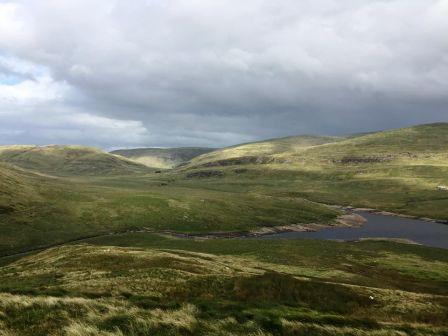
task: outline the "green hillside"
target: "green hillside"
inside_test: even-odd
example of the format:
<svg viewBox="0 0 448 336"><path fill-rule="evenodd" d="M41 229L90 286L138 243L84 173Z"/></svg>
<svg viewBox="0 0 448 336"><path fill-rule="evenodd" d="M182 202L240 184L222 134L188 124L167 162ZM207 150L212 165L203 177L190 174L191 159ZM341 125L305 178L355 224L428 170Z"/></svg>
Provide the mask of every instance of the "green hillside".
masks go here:
<svg viewBox="0 0 448 336"><path fill-rule="evenodd" d="M320 204L296 197L281 196L273 198L257 192L246 193L245 189L215 190L202 183L191 185L176 181L171 174L155 174L99 177L95 176L61 177L55 178L37 174L7 165L0 165L0 209L0 255L8 254L63 242L92 235L106 235L110 233L132 230L172 231L186 233L226 232L255 230L268 226L280 226L292 224L302 224L306 226L311 223L334 224L339 212Z"/></svg>
<svg viewBox="0 0 448 336"><path fill-rule="evenodd" d="M204 154L177 168L155 173L148 168L117 156L82 147L2 147L0 158L10 163L0 163L0 335L108 336L141 335L245 335L260 336L289 335L382 336L447 335L448 293L448 262L446 250L380 241L343 242L306 240L220 239L221 235L288 227L312 228L340 224L337 219L341 212L324 204L339 204L368 207L448 220L448 192L436 187L448 184L448 124L435 124L341 138L293 137L237 146ZM172 237L190 234L201 235L193 239Z"/></svg>
<svg viewBox="0 0 448 336"><path fill-rule="evenodd" d="M438 189L438 186L448 186L448 123L438 123L348 137L304 146L300 137L286 139L293 144L285 144L285 139L280 139L262 142L259 150L257 143L227 148L195 158L190 164L177 170L177 174L188 180L193 176L199 177L203 180L209 176L215 176L208 184L218 189L228 189L230 185L245 186L247 191L254 190L261 191L273 195L285 195L302 197L323 203L348 205L374 208L423 217L429 217L444 220L448 220L448 192Z"/></svg>
<svg viewBox="0 0 448 336"><path fill-rule="evenodd" d="M354 164L391 162L415 164L448 164L448 123L438 123L373 133L355 137L336 143L308 149L293 158L298 160L301 158L311 159L328 160L332 163Z"/></svg>
<svg viewBox="0 0 448 336"><path fill-rule="evenodd" d="M136 173L143 173L148 172L148 168L142 165L121 157L106 153L98 149L80 146L63 146L52 145L48 146L0 146L0 161L12 164L27 169L46 174L61 176L70 175L126 175Z"/></svg>
<svg viewBox="0 0 448 336"><path fill-rule="evenodd" d="M318 164L335 163L370 163L402 160L418 162L433 162L445 159L448 152L448 123L437 123L400 129L343 137L329 137L303 136L275 139L225 148L198 157L191 161L190 167L205 166L212 166L255 163L287 163L314 162Z"/></svg>
<svg viewBox="0 0 448 336"><path fill-rule="evenodd" d="M435 124L346 138L294 137L243 145L245 156L270 159L242 161L234 154L243 150L236 147L205 154L192 160L191 164L162 173L134 174L150 169L113 155L90 149L75 147L3 147L0 157L37 171L60 176L54 178L5 164L0 165L0 254L61 242L90 235L145 228L149 230L167 230L186 233L249 231L271 226L306 225L314 223L334 224L339 213L321 204L335 204L374 208L417 216L448 220L448 193L436 187L448 185L447 124ZM103 166L97 162L111 162L113 166ZM213 161L209 158L218 155L220 160Z"/></svg>
<svg viewBox="0 0 448 336"><path fill-rule="evenodd" d="M180 147L178 148L147 148L125 149L112 151L111 153L122 156L152 168L169 169L189 161L195 157L215 150L214 148L192 147Z"/></svg>
<svg viewBox="0 0 448 336"><path fill-rule="evenodd" d="M448 297L448 257L444 250L381 242L346 243L300 240L210 240L206 241L171 239L152 234L137 233L91 240L91 245L77 245L54 248L22 259L0 268L0 335L36 336L40 335L67 336L102 335L106 336L145 335L243 335L272 336L276 335L373 336L447 335Z"/></svg>
<svg viewBox="0 0 448 336"><path fill-rule="evenodd" d="M199 156L192 160L190 166L194 166L201 165L210 166L217 162L217 165L221 164L234 163L238 164L245 163L259 163L268 162L272 155L293 155L307 148L334 142L342 141L345 138L304 135L302 136L290 137L282 138L250 143L234 146L214 151L210 153Z"/></svg>
<svg viewBox="0 0 448 336"><path fill-rule="evenodd" d="M0 163L0 215L6 215L18 209L23 205L40 200L40 197L37 191L37 187L33 184L33 174L28 173L25 171L10 165Z"/></svg>

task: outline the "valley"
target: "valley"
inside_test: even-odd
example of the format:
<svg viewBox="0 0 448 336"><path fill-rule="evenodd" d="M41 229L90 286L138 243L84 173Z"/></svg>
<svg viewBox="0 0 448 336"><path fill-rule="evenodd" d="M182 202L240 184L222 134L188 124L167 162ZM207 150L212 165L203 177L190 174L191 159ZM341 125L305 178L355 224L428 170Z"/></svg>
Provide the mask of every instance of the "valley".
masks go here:
<svg viewBox="0 0 448 336"><path fill-rule="evenodd" d="M414 226L430 224L448 229L448 192L439 186L448 186L448 124L439 123L389 131L340 137L301 136L276 139L191 154L180 161L137 161L132 158L78 146L0 146L0 335L105 335L326 335L448 335L448 257L446 249L410 244L399 238L410 238L406 234L393 236L396 241L349 239L355 241L304 239L307 232L281 232L286 231L310 231L312 239L328 231L355 230L363 223L349 224L340 220L348 212L340 207L371 208L417 218L430 218L441 223L415 221ZM267 236L247 238L247 234L265 232L294 239L280 239ZM372 228L377 222L365 214L369 221L362 229ZM411 227L400 221L400 231ZM330 235L322 238L339 239Z"/></svg>

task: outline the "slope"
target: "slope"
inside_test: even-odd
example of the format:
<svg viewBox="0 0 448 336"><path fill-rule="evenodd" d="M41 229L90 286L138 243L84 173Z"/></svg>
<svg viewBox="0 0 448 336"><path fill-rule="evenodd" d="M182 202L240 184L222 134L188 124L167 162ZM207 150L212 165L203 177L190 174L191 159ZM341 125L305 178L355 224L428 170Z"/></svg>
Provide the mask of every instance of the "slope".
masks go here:
<svg viewBox="0 0 448 336"><path fill-rule="evenodd" d="M57 247L22 259L0 268L0 334L28 336L41 335L67 336L86 335L222 335L335 335L381 336L446 335L448 306L448 257L442 250L380 242L347 243L291 240L211 240L205 241L170 239L155 235L139 233L131 237L117 236L92 241L95 245L80 245Z"/></svg>
<svg viewBox="0 0 448 336"><path fill-rule="evenodd" d="M225 164L254 163L258 162L261 163L267 160L271 155L288 154L294 154L308 148L324 144L341 141L345 138L305 135L300 136L288 137L256 142L233 146L211 152L194 158L188 166L192 167L201 165L206 166L213 166L215 161L218 165L221 163Z"/></svg>
<svg viewBox="0 0 448 336"><path fill-rule="evenodd" d="M52 145L48 146L6 146L0 147L0 161L6 162L27 169L46 174L62 176L71 175L123 175L149 172L148 168L140 164L121 157L106 153L98 149L80 146L63 146Z"/></svg>
<svg viewBox="0 0 448 336"><path fill-rule="evenodd" d="M110 152L113 154L122 156L152 168L169 169L184 163L198 156L215 150L214 148L194 147L182 147L178 148L147 148L125 149L117 150Z"/></svg>
<svg viewBox="0 0 448 336"><path fill-rule="evenodd" d="M448 152L448 123L437 123L433 124L421 125L412 127L344 137L333 137L301 136L269 140L230 147L215 151L198 157L192 160L188 167L231 165L259 163L290 163L307 161L311 162L315 161L319 163L370 163L403 159L408 160L422 159L426 161L442 159Z"/></svg>
<svg viewBox="0 0 448 336"><path fill-rule="evenodd" d="M257 190L273 195L294 195L319 202L381 209L421 217L429 217L448 221L448 192L439 187L448 185L448 123L436 123L354 136L313 144L309 146L284 146L284 140L280 139L229 148L200 156L184 167L178 168L176 172L179 177L183 176L186 181L200 176L203 180L208 179L209 188L224 189L231 185L245 186L246 191ZM299 138L289 138L295 141ZM254 150L247 150L248 146ZM283 146L278 146L279 141Z"/></svg>

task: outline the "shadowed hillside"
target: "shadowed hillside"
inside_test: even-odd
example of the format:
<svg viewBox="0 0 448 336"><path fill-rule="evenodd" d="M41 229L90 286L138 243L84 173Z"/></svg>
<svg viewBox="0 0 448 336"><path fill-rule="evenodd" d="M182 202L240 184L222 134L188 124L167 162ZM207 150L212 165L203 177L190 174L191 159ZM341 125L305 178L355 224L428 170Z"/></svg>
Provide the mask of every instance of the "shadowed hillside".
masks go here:
<svg viewBox="0 0 448 336"><path fill-rule="evenodd" d="M153 168L170 169L178 165L186 162L198 156L216 150L213 148L191 147L181 147L179 148L146 148L126 149L111 151L112 154L120 155L127 158Z"/></svg>
<svg viewBox="0 0 448 336"><path fill-rule="evenodd" d="M121 157L106 153L98 149L80 146L63 146L51 145L49 146L6 146L0 147L0 161L6 162L27 169L47 174L56 175L123 175L148 172L148 168L140 164Z"/></svg>

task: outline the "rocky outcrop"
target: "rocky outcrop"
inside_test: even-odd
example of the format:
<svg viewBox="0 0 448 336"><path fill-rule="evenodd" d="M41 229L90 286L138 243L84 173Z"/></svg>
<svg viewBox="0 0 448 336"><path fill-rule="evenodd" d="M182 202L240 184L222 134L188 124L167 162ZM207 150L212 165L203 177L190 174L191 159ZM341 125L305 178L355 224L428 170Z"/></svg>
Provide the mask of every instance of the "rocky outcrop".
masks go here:
<svg viewBox="0 0 448 336"><path fill-rule="evenodd" d="M214 170L209 170L205 171L200 171L192 172L187 174L186 177L191 179L194 178L205 178L216 177L220 177L224 176L224 173L222 171Z"/></svg>

